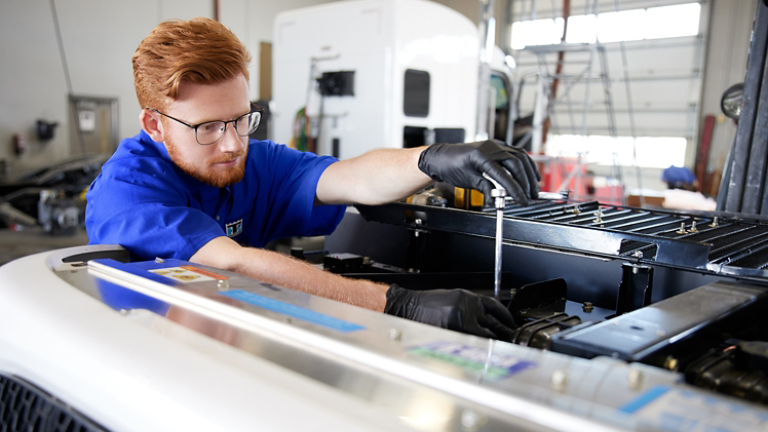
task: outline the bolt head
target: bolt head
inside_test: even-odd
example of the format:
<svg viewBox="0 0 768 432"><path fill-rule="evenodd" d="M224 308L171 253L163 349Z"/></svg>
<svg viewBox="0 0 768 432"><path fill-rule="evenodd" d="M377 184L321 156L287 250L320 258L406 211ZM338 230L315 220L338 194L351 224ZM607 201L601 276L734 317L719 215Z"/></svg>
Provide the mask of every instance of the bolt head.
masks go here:
<svg viewBox="0 0 768 432"><path fill-rule="evenodd" d="M672 370L677 370L678 364L678 360L672 356L668 356L665 361L663 366L667 369Z"/></svg>
<svg viewBox="0 0 768 432"><path fill-rule="evenodd" d="M556 390L561 391L565 389L567 385L568 377L566 372L561 370L555 370L551 376L551 384Z"/></svg>
<svg viewBox="0 0 768 432"><path fill-rule="evenodd" d="M461 418L461 423L464 431L475 431L482 426L487 420L483 415L469 409L462 411Z"/></svg>
<svg viewBox="0 0 768 432"><path fill-rule="evenodd" d="M641 370L635 369L630 369L628 375L628 379L630 387L635 390L639 390L642 386L644 376Z"/></svg>

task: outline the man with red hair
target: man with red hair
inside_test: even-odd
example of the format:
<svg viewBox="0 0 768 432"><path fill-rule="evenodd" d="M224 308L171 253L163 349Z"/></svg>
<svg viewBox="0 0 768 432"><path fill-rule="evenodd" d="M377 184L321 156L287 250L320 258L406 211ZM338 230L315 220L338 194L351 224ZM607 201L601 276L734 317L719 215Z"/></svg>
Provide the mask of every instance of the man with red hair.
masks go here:
<svg viewBox="0 0 768 432"><path fill-rule="evenodd" d="M258 126L262 113L249 103L247 63L251 60L244 46L230 31L216 21L200 18L161 23L142 41L132 58L136 91L142 110L139 117L142 129L138 135L124 140L92 185L87 196L86 226L91 244L121 244L138 259L175 258L229 270L270 283L418 321L488 337L507 338L514 324L510 313L496 300L463 290L439 290L418 292L368 281L343 278L294 259L260 248L271 240L293 236L323 235L332 232L343 216L346 203L381 204L406 197L436 180L489 192L493 185L481 176L486 172L502 185L521 204L538 194L538 171L525 153L490 141L466 144L437 144L421 149L381 149L341 162L331 157L299 152L270 141L249 141L248 137Z"/></svg>

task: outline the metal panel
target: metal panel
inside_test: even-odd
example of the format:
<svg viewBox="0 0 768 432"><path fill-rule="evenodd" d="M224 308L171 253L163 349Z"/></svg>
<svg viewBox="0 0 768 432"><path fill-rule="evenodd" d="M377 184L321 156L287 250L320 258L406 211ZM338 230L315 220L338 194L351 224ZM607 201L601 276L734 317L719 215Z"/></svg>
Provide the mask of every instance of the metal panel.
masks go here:
<svg viewBox="0 0 768 432"><path fill-rule="evenodd" d="M743 320L735 319L740 316L744 318L751 316L765 306L766 294L764 289L729 283L713 283L651 305L619 317L568 333L554 339L553 348L556 352L571 353L581 352L590 357L602 354L609 355L632 361L644 361L660 365L672 345L678 344L692 350L695 345L694 340L698 338L707 339L707 330L723 333L726 322L730 325L744 324ZM708 345L704 348L700 345L696 349L709 349Z"/></svg>
<svg viewBox="0 0 768 432"><path fill-rule="evenodd" d="M695 214L605 205L595 202L556 201L535 201L526 208L510 203L505 210L504 237L506 243L529 245L547 249L577 252L597 257L612 257L632 261L639 260L677 267L768 278L768 225L761 219L750 221L733 218L716 217L710 214ZM382 206L357 206L364 219L409 227L414 230L456 233L482 237L493 237L495 233L495 220L491 215L491 207L480 211L449 209L396 203Z"/></svg>
<svg viewBox="0 0 768 432"><path fill-rule="evenodd" d="M613 221L614 214L622 218L627 217L623 207L603 206L596 203L584 203L557 201L554 207L552 202L536 202L534 206L543 205L550 214L560 216L568 213L580 216L571 223L557 222L528 218L529 208L510 205L505 212L504 231L505 241L548 247L561 250L576 251L597 255L619 257L622 250L622 243L631 241L656 244L658 251L655 258L658 262L696 268L706 268L709 252L709 244L688 241L686 237L694 232L694 223L703 228L711 219L689 215L677 215L672 213L658 212L669 216L673 219L662 232L669 235L659 235L655 232L639 233L610 229L605 225ZM416 228L415 220L420 219L418 227L433 230L491 237L495 235L495 218L485 213L396 203L383 206L357 206L360 213L368 220L412 226ZM646 213L643 209L632 209L633 212ZM681 233L677 233L682 227L686 229Z"/></svg>
<svg viewBox="0 0 768 432"><path fill-rule="evenodd" d="M89 263L89 270L66 264L57 272L62 282L51 288L59 292L81 290L103 301L106 289L133 291L132 296L143 295L172 305L166 311L131 322L135 326L145 326L172 345L190 344L195 350L210 354L210 367L199 372L204 377L218 364L229 370L228 358L211 351L209 339L219 341L253 358L259 358L326 385L328 390L350 396L396 420L423 430L490 431L567 431L663 430L648 410L627 412L626 407L644 398L659 386L721 403L721 398L680 383L677 374L641 365L629 365L613 359L586 360L456 333L384 315L249 279L231 272L196 265L199 272L227 279L181 283L149 271L190 263L173 260L126 264L108 260ZM225 294L234 290L242 290L280 302L360 324L365 329L341 333L286 314L229 299ZM738 422L740 412L762 413L739 402L727 402L742 410L715 415L718 422ZM227 405L232 402L225 397L206 399L209 405ZM248 414L258 422L264 408L256 404ZM122 321L133 312L114 312L114 320ZM328 410L342 414L342 406L328 406ZM83 255L84 250L71 250L71 255ZM123 364L122 374L133 374ZM231 381L220 385L238 386ZM94 380L102 378L94 372Z"/></svg>
<svg viewBox="0 0 768 432"><path fill-rule="evenodd" d="M742 207L742 212L752 214L761 213L762 202L768 200L764 187L766 172L768 132L768 62L764 62L763 66L762 77L758 107L753 134L747 172L744 194L744 201ZM768 23L763 22L763 26L768 28ZM765 15L763 19L768 19Z"/></svg>
<svg viewBox="0 0 768 432"><path fill-rule="evenodd" d="M234 273L203 266L195 266L226 278L226 283L215 281L182 283L148 272L152 268L190 264L179 260L123 264L108 259L89 262L89 271L63 272L62 277L79 287L97 283L104 297L105 288L130 291L169 303L171 307L153 326L162 326L162 321L170 320L362 399L414 425L426 414L440 416L427 422L436 430L463 430L470 415L482 420L482 424L469 430L514 431L594 430L606 432L636 428L635 420L625 418L616 410L641 393L628 385L620 373L614 378L607 376L630 366L617 362L591 362L447 331L262 283ZM228 299L222 295L233 290L242 290L294 308L298 307L362 325L359 331L341 332L270 309ZM551 387L549 377L555 369L574 376L603 375L604 383L597 387L572 385L565 391ZM649 371L647 388L654 384L675 385L676 375L663 371ZM628 389L624 399L616 394L619 386ZM578 407L590 406L588 415ZM424 400L432 400L433 404L425 407Z"/></svg>
<svg viewBox="0 0 768 432"><path fill-rule="evenodd" d="M748 161L754 141L753 134L758 108L758 96L761 90L763 69L765 63L766 47L768 36L768 8L761 1L759 3L755 20L755 28L753 34L744 85L743 100L744 106L740 118L733 150L731 173L725 207L725 211L742 212L745 196L745 183L753 183L748 180ZM750 209L757 209L757 201L749 200ZM755 194L754 187L748 191Z"/></svg>

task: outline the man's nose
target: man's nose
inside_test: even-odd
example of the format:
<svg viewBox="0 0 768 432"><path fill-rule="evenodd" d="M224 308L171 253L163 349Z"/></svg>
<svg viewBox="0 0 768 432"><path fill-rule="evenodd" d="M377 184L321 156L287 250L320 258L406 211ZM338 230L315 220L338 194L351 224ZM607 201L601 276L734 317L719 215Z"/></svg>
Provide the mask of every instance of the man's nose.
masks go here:
<svg viewBox="0 0 768 432"><path fill-rule="evenodd" d="M242 137L238 135L236 130L233 124L228 124L224 133L224 135L219 142L219 149L223 152L229 152L236 153L242 151L245 145L243 141L246 137Z"/></svg>

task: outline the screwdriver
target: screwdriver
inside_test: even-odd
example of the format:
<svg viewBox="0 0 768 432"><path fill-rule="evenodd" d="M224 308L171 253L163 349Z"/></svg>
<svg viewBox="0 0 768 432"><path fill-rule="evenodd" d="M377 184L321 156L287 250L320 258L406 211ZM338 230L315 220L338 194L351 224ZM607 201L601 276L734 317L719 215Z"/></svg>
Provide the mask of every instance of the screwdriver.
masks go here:
<svg viewBox="0 0 768 432"><path fill-rule="evenodd" d="M501 279L502 267L501 258L503 231L503 223L505 203L506 191L503 187L486 173L482 176L494 184L494 189L491 190L491 197L493 197L496 210L496 227L495 250L495 263L494 286L494 296L497 301L500 301L501 287Z"/></svg>

